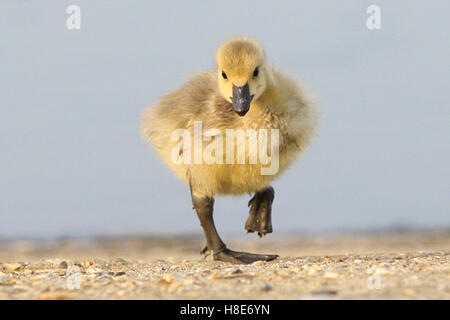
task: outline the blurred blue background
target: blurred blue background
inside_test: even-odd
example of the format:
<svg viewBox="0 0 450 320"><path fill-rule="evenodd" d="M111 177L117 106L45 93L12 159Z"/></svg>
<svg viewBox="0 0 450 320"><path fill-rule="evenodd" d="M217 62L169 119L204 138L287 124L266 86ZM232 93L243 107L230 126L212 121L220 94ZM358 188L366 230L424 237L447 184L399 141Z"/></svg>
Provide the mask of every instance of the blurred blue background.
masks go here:
<svg viewBox="0 0 450 320"><path fill-rule="evenodd" d="M141 111L166 92L176 88L196 72L213 69L215 49L229 37L242 34L254 37L264 45L270 62L302 83L319 102L321 124L318 136L298 163L275 183L276 196L273 215L274 231L312 232L349 229L445 227L449 225L449 122L450 82L449 1L291 1L209 1L179 2L82 0L74 1L44 1L6 0L0 3L0 237L47 237L137 233L176 233L201 231L190 201L188 190L158 159L155 152L140 140L138 130ZM216 220L220 231L244 233L248 197L216 199ZM81 7L81 30L66 30L67 8L71 3ZM371 3L381 7L381 30L368 30L366 9Z"/></svg>

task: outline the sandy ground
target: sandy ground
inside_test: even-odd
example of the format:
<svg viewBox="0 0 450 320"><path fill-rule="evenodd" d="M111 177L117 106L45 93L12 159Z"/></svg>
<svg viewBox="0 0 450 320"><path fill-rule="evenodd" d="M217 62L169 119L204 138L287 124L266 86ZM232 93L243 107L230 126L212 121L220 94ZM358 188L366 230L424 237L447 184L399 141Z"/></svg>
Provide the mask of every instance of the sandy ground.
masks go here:
<svg viewBox="0 0 450 320"><path fill-rule="evenodd" d="M211 257L203 258L199 255L204 240L199 236L173 237L136 237L100 238L88 240L74 239L42 242L24 241L0 241L0 299L450 299L450 231L437 232L373 234L369 235L326 235L304 237L292 236L270 236L259 240L253 235L242 237L225 237L231 249L262 253L277 253L281 258L272 262L258 262L248 265L236 265L212 261Z"/></svg>

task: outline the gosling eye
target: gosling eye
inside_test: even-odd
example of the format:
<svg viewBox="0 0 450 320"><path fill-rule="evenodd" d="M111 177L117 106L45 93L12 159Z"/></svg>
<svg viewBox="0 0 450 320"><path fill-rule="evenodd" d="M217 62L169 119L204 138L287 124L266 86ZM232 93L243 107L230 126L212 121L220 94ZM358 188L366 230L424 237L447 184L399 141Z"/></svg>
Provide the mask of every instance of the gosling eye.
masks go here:
<svg viewBox="0 0 450 320"><path fill-rule="evenodd" d="M257 77L259 73L259 71L258 67L256 67L253 73L253 77Z"/></svg>
<svg viewBox="0 0 450 320"><path fill-rule="evenodd" d="M225 79L227 79L227 76L225 72L223 70L222 73L222 77Z"/></svg>

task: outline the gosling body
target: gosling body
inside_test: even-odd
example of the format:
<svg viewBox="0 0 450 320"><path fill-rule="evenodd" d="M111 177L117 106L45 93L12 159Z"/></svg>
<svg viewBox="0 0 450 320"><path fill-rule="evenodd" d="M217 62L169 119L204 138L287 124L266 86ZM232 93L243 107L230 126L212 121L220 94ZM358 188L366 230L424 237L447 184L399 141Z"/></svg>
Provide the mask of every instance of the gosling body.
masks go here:
<svg viewBox="0 0 450 320"><path fill-rule="evenodd" d="M248 232L256 232L261 236L272 232L271 217L271 206L274 196L274 191L270 184L293 163L310 142L317 125L317 112L311 100L300 86L293 80L267 64L263 50L256 41L246 38L234 38L224 43L219 49L216 56L217 70L201 73L193 77L180 88L165 95L143 113L141 135L153 145L164 162L180 178L189 185L194 205L205 233L207 244L202 252L206 253L213 252L213 259L238 263L247 263L259 260L273 260L277 255L262 255L232 251L221 240L214 225L212 214L215 195L228 194L255 194L249 203L250 214L245 227ZM226 155L226 133L227 129L242 130L266 130L270 133L275 128L278 132L278 139L275 143L278 154L277 170L269 174L262 174L261 169L268 165L252 161L254 155L249 143L255 142L248 136L239 142L246 145L244 156L238 159L238 151L234 150L233 163L227 163ZM219 148L224 151L222 156L216 159L215 163L181 161L193 156L195 146L183 146L179 139L173 139L173 133L180 128L194 137L195 123L201 123L203 134L209 142L202 144L202 155L220 133L225 140ZM262 143L262 137L258 135L257 142ZM215 148L214 155L218 156Z"/></svg>

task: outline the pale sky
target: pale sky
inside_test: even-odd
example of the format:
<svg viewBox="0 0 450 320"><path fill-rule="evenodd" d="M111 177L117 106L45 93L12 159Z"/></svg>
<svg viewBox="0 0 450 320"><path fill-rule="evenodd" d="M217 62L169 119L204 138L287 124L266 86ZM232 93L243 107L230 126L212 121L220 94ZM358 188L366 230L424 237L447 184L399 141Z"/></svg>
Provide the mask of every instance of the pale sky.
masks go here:
<svg viewBox="0 0 450 320"><path fill-rule="evenodd" d="M139 117L142 110L168 91L176 88L195 73L214 68L214 52L221 42L235 35L250 35L263 44L270 62L297 80L317 98L321 117L319 133L301 159L274 184L276 194L273 211L274 232L293 231L297 233L347 229L387 228L395 226L426 227L449 227L449 143L450 67L449 1L269 1L185 2L97 0L62 1L50 0L32 1L3 0L0 7L0 237L38 237L77 236L118 233L169 233L202 232L191 204L188 188L163 165L153 150L139 139ZM221 232L244 233L249 196L237 197L217 197L215 210L216 224ZM67 6L77 4L81 9L81 30L66 30ZM366 9L371 3L381 7L381 30L368 30Z"/></svg>

